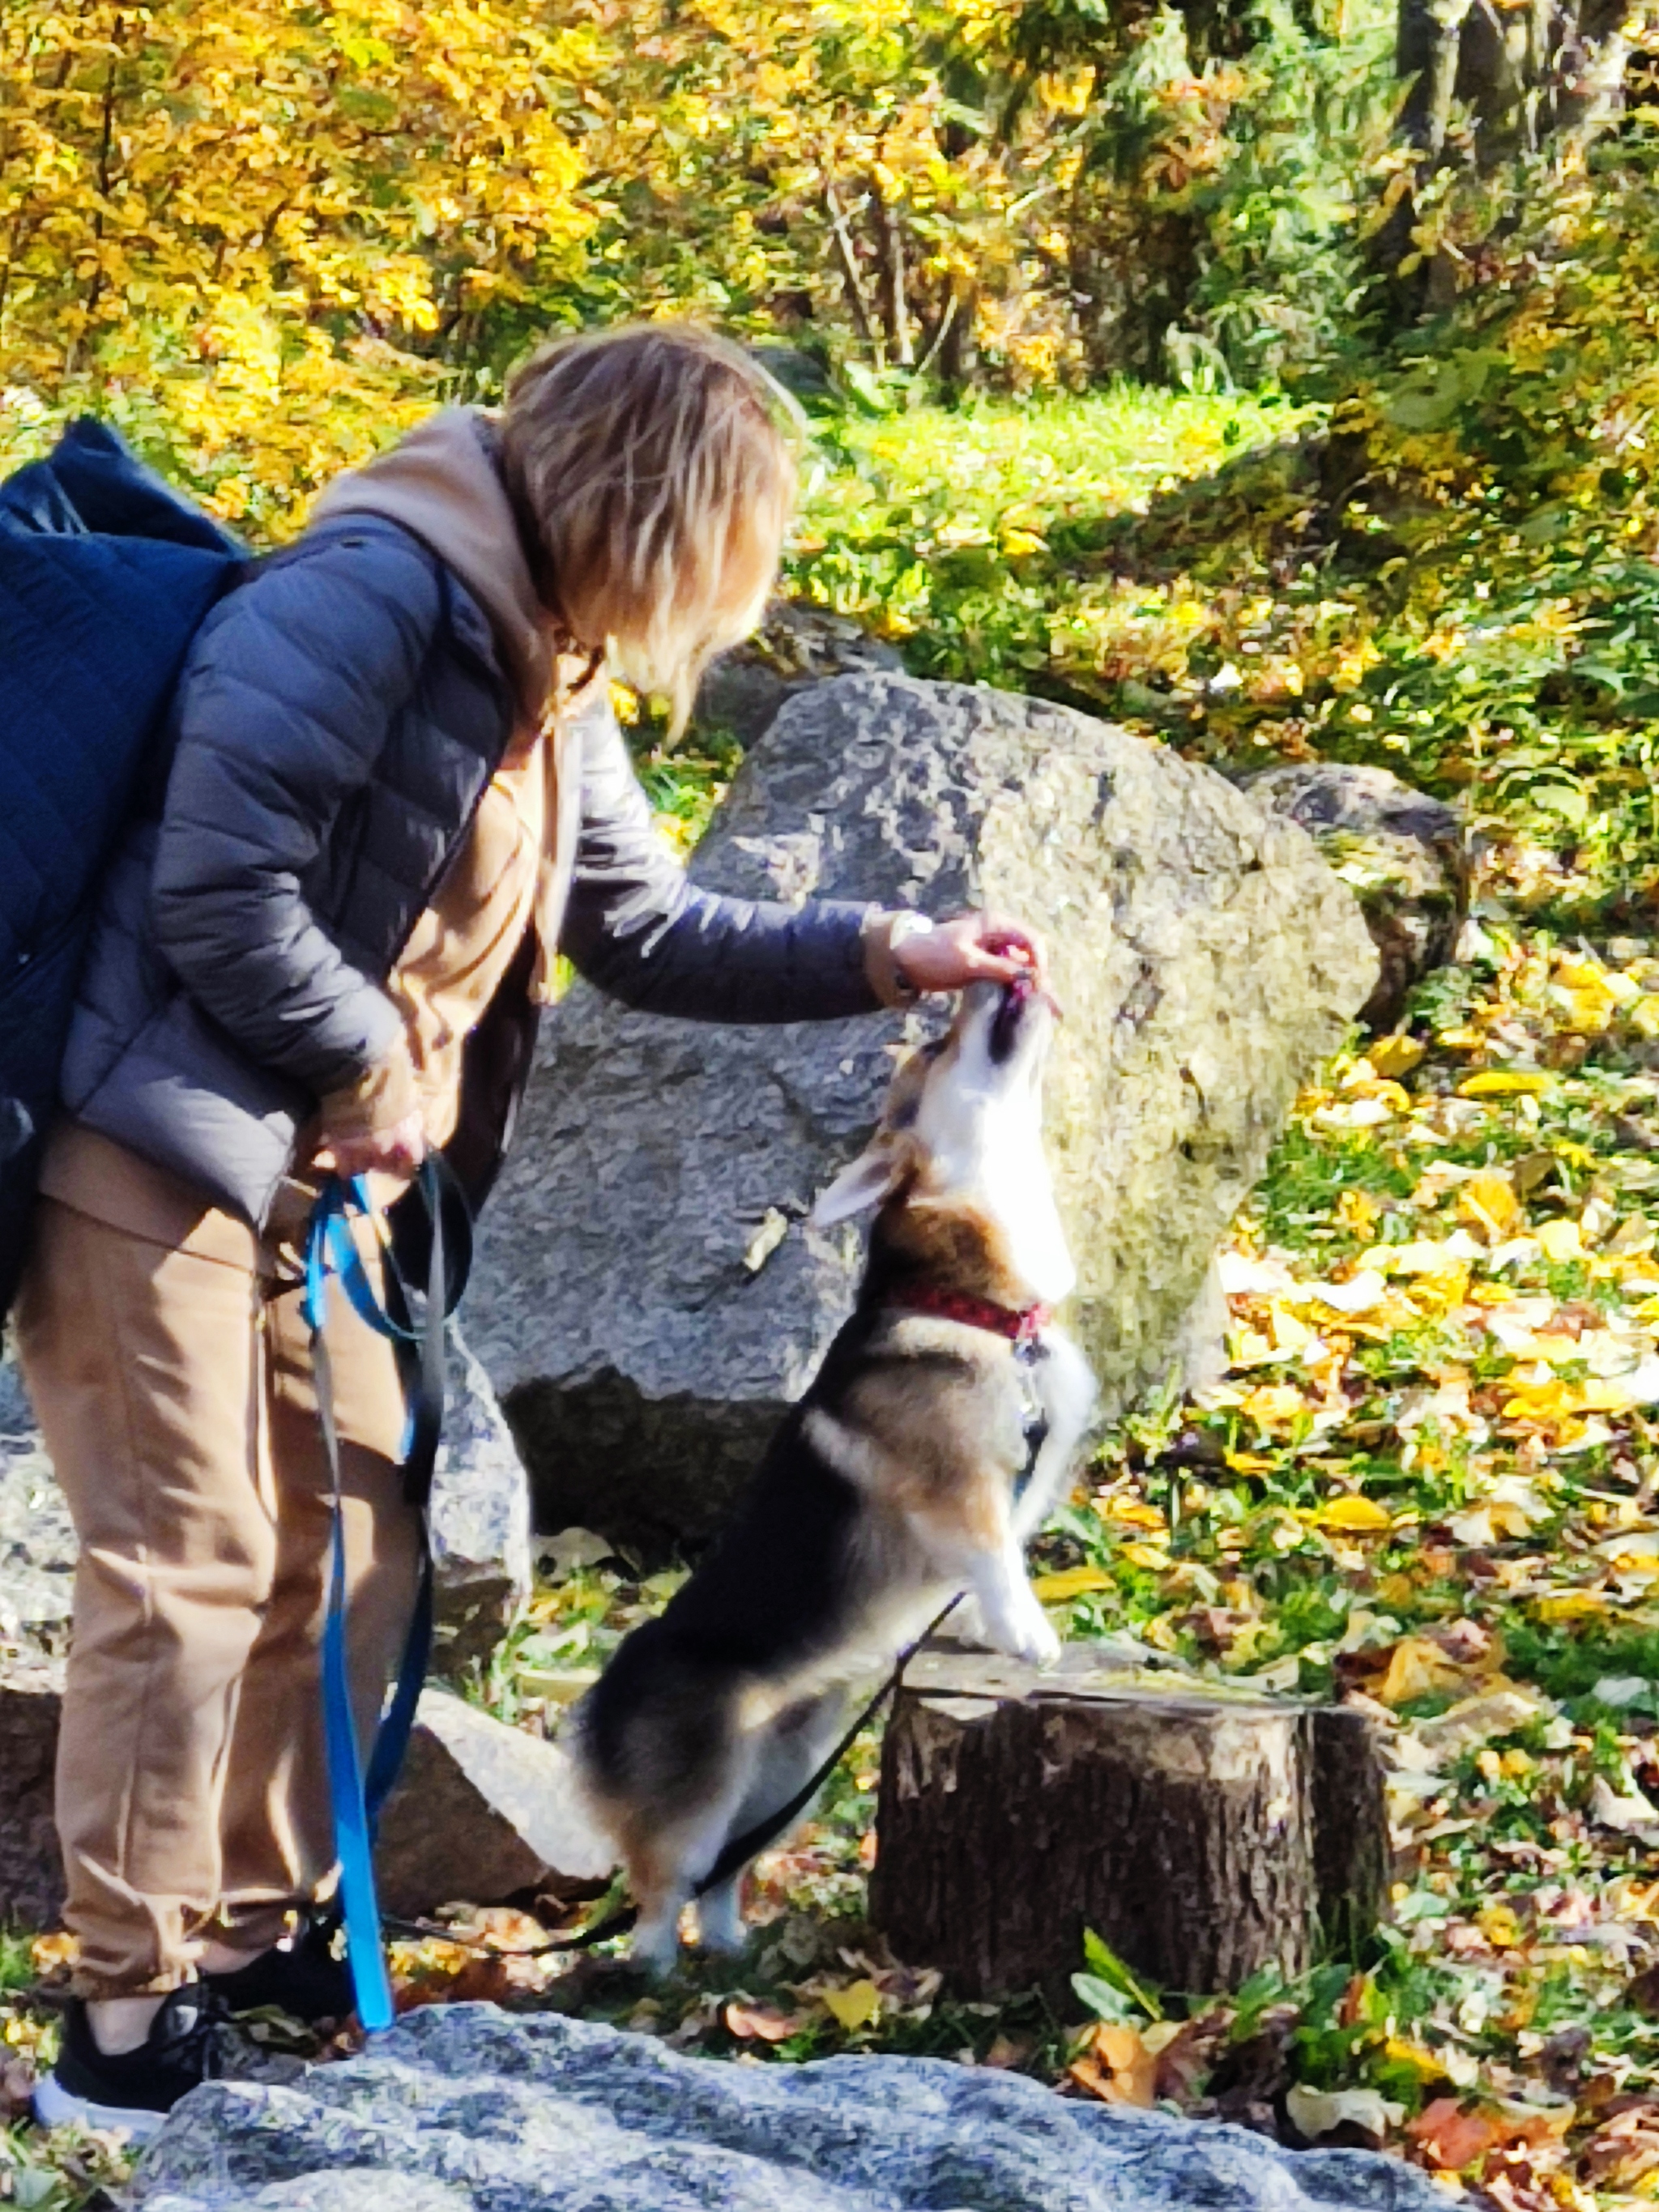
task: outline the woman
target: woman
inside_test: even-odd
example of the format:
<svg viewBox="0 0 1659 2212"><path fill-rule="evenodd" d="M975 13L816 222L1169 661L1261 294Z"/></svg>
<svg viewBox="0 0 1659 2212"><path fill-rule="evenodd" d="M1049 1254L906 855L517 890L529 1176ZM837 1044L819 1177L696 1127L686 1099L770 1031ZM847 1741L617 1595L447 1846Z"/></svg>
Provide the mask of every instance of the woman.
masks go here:
<svg viewBox="0 0 1659 2212"><path fill-rule="evenodd" d="M795 475L781 396L740 350L694 328L649 325L556 343L518 374L501 418L449 409L321 498L308 532L216 609L197 640L172 713L165 792L131 831L112 869L76 1010L17 1332L25 1374L82 1545L58 1775L58 1815L80 1963L58 2065L36 2099L40 2116L145 2132L210 2068L214 2011L271 2002L312 2018L348 2010L349 1984L312 1910L333 1867L317 1675L330 1532L328 1485L297 1296L295 1245L323 1170L370 1176L388 1200L437 1146L482 1203L508 1136L556 954L629 1004L695 1018L750 1022L838 1018L1015 971L1030 940L974 917L945 923L827 900L794 911L694 890L659 844L606 699L607 668L686 711L708 659L751 629L774 580ZM410 1607L418 1539L397 1476L404 1411L391 1349L337 1304L330 1326L346 1497L351 1656L360 1729L371 1729Z"/></svg>

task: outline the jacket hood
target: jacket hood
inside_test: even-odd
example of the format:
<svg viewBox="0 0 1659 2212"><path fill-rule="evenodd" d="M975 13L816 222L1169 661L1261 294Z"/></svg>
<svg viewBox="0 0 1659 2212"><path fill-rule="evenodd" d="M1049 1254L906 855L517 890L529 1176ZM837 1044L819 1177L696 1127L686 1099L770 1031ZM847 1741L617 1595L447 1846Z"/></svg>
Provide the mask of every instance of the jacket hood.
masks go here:
<svg viewBox="0 0 1659 2212"><path fill-rule="evenodd" d="M489 419L472 408L456 406L436 412L366 467L340 475L313 507L313 521L333 520L349 513L373 512L409 529L453 571L485 611L518 695L520 722L538 726L547 706L555 667L544 610L536 594L514 514L489 447Z"/></svg>

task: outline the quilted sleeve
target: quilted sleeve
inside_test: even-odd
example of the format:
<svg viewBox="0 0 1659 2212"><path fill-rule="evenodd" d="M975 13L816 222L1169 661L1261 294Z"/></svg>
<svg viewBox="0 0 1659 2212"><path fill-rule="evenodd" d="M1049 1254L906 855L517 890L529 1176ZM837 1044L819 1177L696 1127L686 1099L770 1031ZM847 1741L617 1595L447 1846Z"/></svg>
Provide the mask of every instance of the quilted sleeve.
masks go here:
<svg viewBox="0 0 1659 2212"><path fill-rule="evenodd" d="M581 974L608 994L643 1010L689 1018L741 1024L770 1024L838 1018L878 1011L881 1003L869 975L867 936L881 910L860 902L817 898L797 907L721 896L693 884L658 834L614 716L604 702L584 714L582 823L562 947Z"/></svg>
<svg viewBox="0 0 1659 2212"><path fill-rule="evenodd" d="M178 733L153 881L153 914L159 945L191 995L254 1061L322 1092L350 1085L392 1047L400 1017L381 989L346 960L308 908L301 884L344 802L369 781L398 712L412 694L442 613L434 560L404 533L378 531L336 539L261 573L236 592L199 637L182 679L177 711Z"/></svg>

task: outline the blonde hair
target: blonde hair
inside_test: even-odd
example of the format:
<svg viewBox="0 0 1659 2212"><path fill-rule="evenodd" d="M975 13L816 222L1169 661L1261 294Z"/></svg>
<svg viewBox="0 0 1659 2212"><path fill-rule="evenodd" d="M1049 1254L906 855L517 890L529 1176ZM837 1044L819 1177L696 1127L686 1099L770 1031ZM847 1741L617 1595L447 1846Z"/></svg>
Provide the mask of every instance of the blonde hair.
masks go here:
<svg viewBox="0 0 1659 2212"><path fill-rule="evenodd" d="M708 660L755 628L771 588L795 491L800 419L793 402L740 348L702 327L655 322L561 338L540 349L511 379L500 432L506 487L540 558L536 584L575 649L607 654L613 672L643 692L670 702L676 734L684 726Z"/></svg>

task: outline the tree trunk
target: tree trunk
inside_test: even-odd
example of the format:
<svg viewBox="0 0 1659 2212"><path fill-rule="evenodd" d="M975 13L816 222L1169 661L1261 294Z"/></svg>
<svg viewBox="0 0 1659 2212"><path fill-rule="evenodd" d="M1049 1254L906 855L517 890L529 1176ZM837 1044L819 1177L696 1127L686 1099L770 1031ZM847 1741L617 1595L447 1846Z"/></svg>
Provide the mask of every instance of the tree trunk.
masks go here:
<svg viewBox="0 0 1659 2212"><path fill-rule="evenodd" d="M879 253L883 313L893 362L902 368L914 368L915 357L908 302L904 234L899 210L884 198L878 181L872 176L867 183L867 196Z"/></svg>
<svg viewBox="0 0 1659 2212"><path fill-rule="evenodd" d="M1200 1995L1230 1990L1268 1963L1297 1975L1329 1947L1347 1955L1382 1915L1388 1862L1380 1766L1364 1717L1341 1710L1203 1693L1100 1662L1099 1650L1075 1646L1052 1675L982 1654L939 1650L915 1662L896 1701L884 1750L871 1913L902 1958L943 1968L959 1993L979 1998L1041 1985L1054 2001L1070 2002L1069 1976L1082 1965L1084 1929L1093 1929L1133 1966L1165 1987Z"/></svg>
<svg viewBox="0 0 1659 2212"><path fill-rule="evenodd" d="M1491 0L1398 0L1395 70L1407 88L1398 128L1414 154L1413 174L1376 234L1372 252L1397 313L1410 320L1455 292L1455 273L1426 260L1402 272L1401 264L1412 258L1419 183L1452 157L1447 148L1455 109L1466 109L1474 125L1471 151L1474 168L1488 176L1505 163L1553 145L1583 145L1620 118L1631 43L1624 0L1522 0L1522 5L1495 6Z"/></svg>

